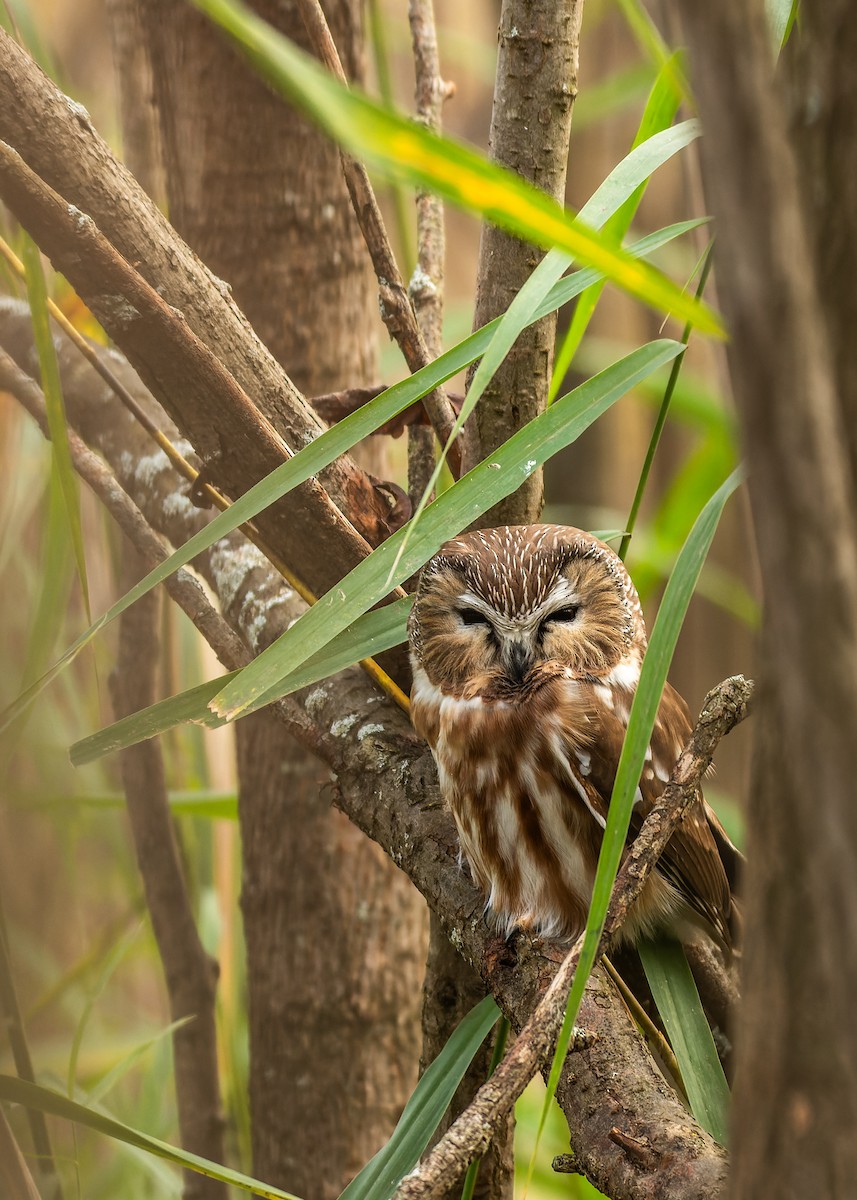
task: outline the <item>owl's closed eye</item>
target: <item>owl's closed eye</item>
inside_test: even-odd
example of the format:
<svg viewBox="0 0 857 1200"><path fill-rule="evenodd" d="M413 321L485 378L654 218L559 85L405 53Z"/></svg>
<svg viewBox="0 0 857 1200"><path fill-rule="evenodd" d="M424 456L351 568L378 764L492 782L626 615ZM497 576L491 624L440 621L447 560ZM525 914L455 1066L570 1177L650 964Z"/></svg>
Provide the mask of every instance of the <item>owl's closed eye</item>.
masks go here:
<svg viewBox="0 0 857 1200"><path fill-rule="evenodd" d="M551 524L501 528L464 535L445 544L422 572L409 627L413 667L412 720L431 746L438 765L442 791L455 820L464 852L495 920L507 932L519 925L549 936L576 937L584 925L615 772L646 645L645 627L637 594L622 561L602 542L576 529ZM686 939L702 928L726 950L731 946L732 896L721 853L736 853L700 795L675 834L624 928L628 940L663 927ZM665 784L691 729L685 704L667 684L649 749L631 827L637 829Z"/></svg>

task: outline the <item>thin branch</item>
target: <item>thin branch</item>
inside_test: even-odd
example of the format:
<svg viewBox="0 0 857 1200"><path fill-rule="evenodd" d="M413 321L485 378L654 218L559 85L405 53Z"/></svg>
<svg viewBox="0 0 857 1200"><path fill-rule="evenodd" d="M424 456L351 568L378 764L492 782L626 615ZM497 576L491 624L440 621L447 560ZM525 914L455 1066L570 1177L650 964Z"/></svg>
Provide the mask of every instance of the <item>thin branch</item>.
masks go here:
<svg viewBox="0 0 857 1200"><path fill-rule="evenodd" d="M392 249L366 169L362 164L344 151L340 151L343 173L356 216L365 240L378 281L381 316L391 335L397 342L410 370L417 371L429 363L432 357L419 326ZM311 41L320 59L341 83L348 83L325 17L318 0L299 0L300 11ZM422 403L439 438L444 442L448 441L456 417L441 387L423 398ZM449 457L455 474L460 472L460 450L454 443Z"/></svg>
<svg viewBox="0 0 857 1200"><path fill-rule="evenodd" d="M441 354L444 293L445 232L443 203L439 197L427 190L418 190L416 197L418 265L409 285L409 295L429 353L434 359ZM408 10L415 64L415 92L417 119L435 132L440 132L442 107L454 89L441 78L433 5L433 0L410 0ZM412 503L416 507L426 490L435 466L435 444L432 432L413 425L408 431L408 488Z"/></svg>
<svg viewBox="0 0 857 1200"><path fill-rule="evenodd" d="M150 568L165 560L169 552L160 537L154 532L144 516L120 485L109 467L70 428L69 445L74 469L99 499ZM186 569L181 569L166 580L164 585L171 597L194 623L224 666L231 670L247 664L252 659L242 641L210 603L198 581ZM48 428L42 391L34 381L0 348L0 389L12 393L36 421L47 438Z"/></svg>
<svg viewBox="0 0 857 1200"><path fill-rule="evenodd" d="M479 1155L483 1154L505 1122L506 1116L536 1071L545 1064L559 1032L583 944L583 934L563 961L547 992L498 1069L419 1167L399 1187L395 1200L434 1200L442 1195ZM620 929L657 860L689 805L697 798L699 785L720 739L747 715L752 685L738 675L717 686L708 696L689 742L676 763L670 781L641 828L618 873L606 919L598 957L603 955Z"/></svg>
<svg viewBox="0 0 857 1200"><path fill-rule="evenodd" d="M182 1147L191 1152L219 1163L224 1161L224 1123L220 1105L215 1014L217 963L208 956L200 940L187 888L173 827L160 741L153 739L120 753L123 786L136 856L168 992L171 1020L184 1022L173 1032L175 1090ZM116 718L128 715L156 701L160 596L150 592L121 616L117 665L110 682ZM183 1200L223 1200L227 1192L223 1183L185 1169ZM123 589L132 587L146 571L142 559L126 542Z"/></svg>
<svg viewBox="0 0 857 1200"><path fill-rule="evenodd" d="M445 231L443 202L436 194L420 189L416 196L418 256L418 274L411 282L409 291L413 306L429 352L435 358L441 353L444 298ZM454 86L441 79L437 40L432 0L410 0L408 10L415 64L415 96L418 121L437 133L441 131L442 104L454 93Z"/></svg>

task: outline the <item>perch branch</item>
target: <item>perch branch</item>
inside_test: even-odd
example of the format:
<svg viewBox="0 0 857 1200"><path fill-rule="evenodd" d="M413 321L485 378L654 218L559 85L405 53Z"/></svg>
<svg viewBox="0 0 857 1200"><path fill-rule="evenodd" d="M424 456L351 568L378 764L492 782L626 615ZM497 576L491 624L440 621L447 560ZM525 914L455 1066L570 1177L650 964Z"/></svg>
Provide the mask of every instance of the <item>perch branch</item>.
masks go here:
<svg viewBox="0 0 857 1200"><path fill-rule="evenodd" d="M546 993L499 1067L418 1168L401 1183L395 1200L436 1200L462 1175L472 1161L485 1152L494 1136L503 1128L507 1115L537 1069L544 1065L558 1035L583 944L582 934L563 962ZM616 936L659 857L690 803L697 797L700 781L721 738L746 716L753 685L737 675L710 691L689 742L676 763L669 783L644 822L617 875L598 952L600 959Z"/></svg>
<svg viewBox="0 0 857 1200"><path fill-rule="evenodd" d="M396 261L366 169L358 160L341 150L340 154L344 176L354 210L370 255L379 286L379 297L382 318L390 334L396 341L410 370L414 372L427 365L433 358L422 334ZM299 0L301 14L311 41L321 61L342 84L348 83L319 0ZM440 440L445 443L450 437L456 416L441 387L423 398L422 403ZM452 468L457 475L461 466L459 446L454 442L450 454Z"/></svg>

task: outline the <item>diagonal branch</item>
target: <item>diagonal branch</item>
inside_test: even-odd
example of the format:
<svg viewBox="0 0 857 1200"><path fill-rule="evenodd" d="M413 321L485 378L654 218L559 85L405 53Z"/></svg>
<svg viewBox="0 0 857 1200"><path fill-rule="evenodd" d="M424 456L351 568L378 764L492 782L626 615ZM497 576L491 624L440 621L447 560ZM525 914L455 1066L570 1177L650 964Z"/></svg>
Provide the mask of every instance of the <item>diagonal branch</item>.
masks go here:
<svg viewBox="0 0 857 1200"><path fill-rule="evenodd" d="M228 460L262 478L291 457L291 451L270 421L256 409L251 400L206 344L189 329L183 317L165 302L154 288L117 253L90 218L67 203L34 173L15 150L0 141L0 196L87 301L105 328L122 342L131 361L140 362L141 376L155 395L170 397L180 426L192 430L192 442L211 473ZM319 482L313 478L299 488L316 526L328 530L338 549L336 560L357 561L372 549L335 506ZM278 504L258 516L259 525L276 545L283 540L283 528L293 521L291 504ZM200 418L208 411L218 412L218 425Z"/></svg>
<svg viewBox="0 0 857 1200"><path fill-rule="evenodd" d="M417 266L409 285L409 293L420 328L432 358L442 353L442 324L443 320L445 236L443 201L427 190L418 190L416 196L417 248ZM415 65L415 92L417 119L435 132L440 132L443 102L455 89L441 79L433 0L409 0L408 11ZM428 486L435 466L435 442L431 431L412 425L408 431L408 487L412 503L416 508Z"/></svg>
<svg viewBox="0 0 857 1200"><path fill-rule="evenodd" d="M485 1152L495 1135L504 1128L506 1117L536 1071L545 1066L558 1035L583 944L582 934L563 962L546 993L497 1070L416 1171L405 1179L396 1193L396 1200L436 1200L461 1176L471 1162ZM753 684L736 675L709 692L689 742L677 762L670 781L644 823L617 876L598 953L599 960L614 941L631 907L688 806L697 798L699 785L720 739L746 717Z"/></svg>

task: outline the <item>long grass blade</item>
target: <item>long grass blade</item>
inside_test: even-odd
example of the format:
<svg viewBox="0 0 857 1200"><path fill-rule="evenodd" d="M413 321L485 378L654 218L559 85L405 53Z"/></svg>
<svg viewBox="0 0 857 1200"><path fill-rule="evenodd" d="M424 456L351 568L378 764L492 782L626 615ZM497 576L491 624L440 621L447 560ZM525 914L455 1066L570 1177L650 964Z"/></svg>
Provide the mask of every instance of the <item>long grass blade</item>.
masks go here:
<svg viewBox="0 0 857 1200"><path fill-rule="evenodd" d="M723 336L721 321L708 308L692 300L662 274L633 260L607 238L599 235L517 174L499 167L463 143L439 135L385 108L357 89L343 87L313 59L236 0L192 0L195 4L236 41L262 76L351 151L387 177L430 189L458 206L477 213L537 246L560 249L582 262L600 269L618 286L658 310L695 323L703 332Z"/></svg>
<svg viewBox="0 0 857 1200"><path fill-rule="evenodd" d="M631 156L641 146L664 136L674 118L681 100L681 93L676 83L673 56L661 68L650 92L632 147ZM595 310L605 285L604 279L585 291L578 300L568 329L556 357L549 394L549 402L553 401L560 388ZM627 233L646 188L648 177L643 179L606 223L607 232L620 243Z"/></svg>
<svg viewBox="0 0 857 1200"><path fill-rule="evenodd" d="M769 33L774 52L775 58L779 56L789 37L797 16L798 0L765 0L765 10Z"/></svg>
<svg viewBox="0 0 857 1200"><path fill-rule="evenodd" d="M676 342L663 340L644 346L577 388L510 438L491 458L478 465L430 505L403 555L398 552L409 531L406 525L375 550L311 608L271 646L249 664L211 703L216 714L233 719L273 699L278 681L301 665L306 659L386 594L390 585L390 567L399 558L392 582L406 579L432 556L444 541L472 523L482 513L517 488L522 480L560 449L571 443L621 396L656 369L681 352Z"/></svg>
<svg viewBox="0 0 857 1200"><path fill-rule="evenodd" d="M624 560L633 534L652 466L669 411L672 399L679 377L684 356L674 360L669 376L662 401L651 436L626 525L626 529L618 553L620 558ZM705 251L696 294L701 297L707 282L712 264L711 252L713 243L709 243ZM686 324L681 340L684 345L688 344L691 333L691 326Z"/></svg>
<svg viewBox="0 0 857 1200"><path fill-rule="evenodd" d="M637 947L653 996L681 1070L682 1079L693 1114L699 1123L722 1145L726 1145L728 1138L730 1092L709 1026L703 1011L696 986L682 947L678 942L664 938L656 941L644 940Z"/></svg>
<svg viewBox="0 0 857 1200"><path fill-rule="evenodd" d="M51 439L53 464L64 499L69 532L88 619L91 620L88 580L81 522L79 488L71 457L65 408L56 353L51 333L50 319L47 304L47 290L39 250L30 237L24 235L22 255L26 273L27 288L36 350L38 356L48 424Z"/></svg>
<svg viewBox="0 0 857 1200"><path fill-rule="evenodd" d="M0 1099L89 1128L128 1146L134 1147L188 1169L268 1200L299 1200L292 1194L167 1143L72 1100L58 1092L8 1075L0 1075Z"/></svg>
<svg viewBox="0 0 857 1200"><path fill-rule="evenodd" d="M342 1193L339 1200L389 1200L404 1177L415 1167L439 1123L474 1056L488 1034L501 1016L492 996L487 996L463 1018L438 1056L426 1070L406 1104L401 1117L389 1141L366 1165Z"/></svg>
<svg viewBox="0 0 857 1200"><path fill-rule="evenodd" d="M210 710L210 702L232 680L236 679L241 672L232 672L202 684L129 715L71 746L70 756L73 766L80 766L163 733L179 725L192 722L216 729L226 722ZM407 637L407 620L414 598L405 597L360 617L294 672L280 680L269 700L261 702L258 706L309 686L368 657L373 657L404 642Z"/></svg>
<svg viewBox="0 0 857 1200"><path fill-rule="evenodd" d="M693 106L694 100L689 82L679 60L674 59L671 49L661 34L642 0L617 0L619 7L632 34L645 55L660 69L672 61L676 88L680 91L683 99Z"/></svg>
<svg viewBox="0 0 857 1200"><path fill-rule="evenodd" d="M405 550L436 487L452 444L465 425L500 366L524 329L532 323L532 316L574 260L564 251L554 248L536 267L502 315L471 382L463 405L455 421L447 443L443 447L400 547L400 556ZM689 121L673 130L652 130L652 136L637 141L631 151L610 174L580 211L580 217L597 230L623 211L656 169L699 135L699 122ZM391 575L398 565L398 557L391 569Z"/></svg>

